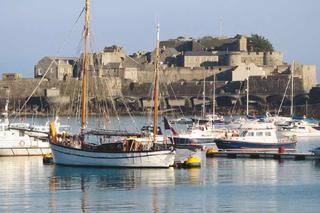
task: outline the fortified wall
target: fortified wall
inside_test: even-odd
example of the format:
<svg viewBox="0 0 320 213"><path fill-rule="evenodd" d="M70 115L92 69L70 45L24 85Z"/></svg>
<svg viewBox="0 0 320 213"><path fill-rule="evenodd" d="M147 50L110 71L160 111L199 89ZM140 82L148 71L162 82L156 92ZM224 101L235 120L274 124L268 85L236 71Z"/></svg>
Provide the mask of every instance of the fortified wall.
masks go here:
<svg viewBox="0 0 320 213"><path fill-rule="evenodd" d="M231 72L233 69L233 67L225 66L216 66L208 69L201 67L197 68L177 67L169 67L161 71L160 77L160 81L170 82L189 81L201 81L205 78L209 80L213 81L213 76L216 75L216 80L225 81L232 81L232 76ZM120 69L120 78L124 81L136 82L145 83L149 83L153 82L154 78L154 70L140 70L133 68Z"/></svg>
<svg viewBox="0 0 320 213"><path fill-rule="evenodd" d="M279 52L242 52L236 51L238 52L226 52L222 54L220 54L220 57L221 65L230 66L236 66L242 63L248 64L252 63L257 65L258 66L275 66L282 65L283 63L283 53Z"/></svg>
<svg viewBox="0 0 320 213"><path fill-rule="evenodd" d="M31 106L36 105L40 106L45 103L51 105L64 105L71 104L71 102L79 100L81 95L81 81L74 79L69 79L65 81L43 81L37 89L35 90L40 81L40 79L20 79L22 80L10 81L0 81L0 106L1 110L4 109L5 101L7 97L6 94L6 90L9 89L10 91L9 95L10 107L12 109L17 109L22 106L27 99L32 93L35 89L34 93L27 105ZM93 78L88 83L88 91L89 99L95 98L96 99L107 99L111 97L119 96L121 93L121 82L119 78L109 79L105 79Z"/></svg>

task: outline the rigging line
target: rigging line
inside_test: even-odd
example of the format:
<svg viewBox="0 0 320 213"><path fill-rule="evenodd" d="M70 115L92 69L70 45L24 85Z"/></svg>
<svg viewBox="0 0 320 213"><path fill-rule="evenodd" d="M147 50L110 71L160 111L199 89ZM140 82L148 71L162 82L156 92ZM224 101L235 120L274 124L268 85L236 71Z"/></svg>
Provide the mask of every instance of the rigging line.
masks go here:
<svg viewBox="0 0 320 213"><path fill-rule="evenodd" d="M113 90L111 89L107 78L104 79L105 83L105 84L107 88L107 94L105 95L109 95L108 96L111 100L112 107L114 111L119 124L120 126L120 121L119 114L118 114L116 106L112 97L111 91Z"/></svg>
<svg viewBox="0 0 320 213"><path fill-rule="evenodd" d="M148 110L146 107L147 120L148 121L146 122L151 124L153 122L152 118L153 110ZM154 101L153 97L152 93L153 94L154 87L153 83L150 83L149 93L148 94L148 99L149 97L151 101ZM155 79L155 75L154 73L154 77ZM152 109L152 107L150 108ZM154 83L154 80L153 81Z"/></svg>
<svg viewBox="0 0 320 213"><path fill-rule="evenodd" d="M70 100L71 102L69 107L69 111L68 114L72 114L70 113L74 110L72 110L75 104L76 91L78 87L78 85L77 83L75 87L73 87L73 89L70 95L71 100Z"/></svg>
<svg viewBox="0 0 320 213"><path fill-rule="evenodd" d="M18 116L27 104L31 98L37 90L45 78L45 77L49 71L53 63L57 58L59 54L63 49L65 46L67 42L70 38L72 32L74 31L76 23L79 21L77 20L73 25L71 28L71 30L67 33L67 37L66 38L59 49L58 48L57 55L53 57L53 59L49 65L49 66L42 77L39 82L36 86L34 90L33 90L31 94L24 103L22 107L19 109ZM16 115L13 120L15 120L17 119L17 115Z"/></svg>
<svg viewBox="0 0 320 213"><path fill-rule="evenodd" d="M100 106L100 107L99 111L103 114L103 119L102 123L105 129L106 127L106 125L104 124L110 123L110 115L108 107L107 98L104 93L101 94L102 103L98 105ZM103 71L102 70L102 65L100 64L100 60L97 60L98 68L98 72L94 73L98 76L100 76L99 70ZM105 86L104 79L100 79L100 83L102 88L102 91L104 91L106 90ZM96 87L96 95L98 90ZM94 71L95 69L95 62L94 64ZM103 106L103 110L102 108Z"/></svg>
<svg viewBox="0 0 320 213"><path fill-rule="evenodd" d="M122 101L122 102L124 105L127 111L129 116L133 123L135 128L137 129L135 130L139 130L139 129L135 120L132 113L131 113L129 108L125 100ZM124 96L121 90L120 91L120 95L123 99L124 97Z"/></svg>
<svg viewBox="0 0 320 213"><path fill-rule="evenodd" d="M63 86L62 98L63 97L67 94L67 92L69 89L71 84L70 81L71 83L71 78L67 78L66 80L66 84L64 88ZM62 108L62 104L59 104L57 110L57 112L55 113L59 114ZM73 64L72 69L74 69L74 65Z"/></svg>
<svg viewBox="0 0 320 213"><path fill-rule="evenodd" d="M75 24L79 21L81 17L85 10L85 6L84 6L78 17L74 23Z"/></svg>
<svg viewBox="0 0 320 213"><path fill-rule="evenodd" d="M100 104L99 102L98 106L99 105L98 109L99 107L98 111L103 114L103 118L101 122L103 125L105 129L106 127L106 123L109 122L107 118L111 117L109 115L107 104L106 106L105 104L105 109L107 109L103 111L102 108L101 104L106 101L107 100L103 93L99 96L101 96L102 103ZM102 89L102 91L106 91L105 90L103 79L100 78L100 71L102 71L102 65L100 64L100 60L96 60L97 59L93 57L93 61L96 61L98 64L98 68L95 67L95 63L93 63L93 69L95 73L98 77L96 77L100 79L100 81L99 82ZM98 97L98 86L96 83L94 88L95 90L94 95L95 93ZM104 112L107 111L107 113ZM96 71L97 69L97 73ZM100 120L99 121L100 123Z"/></svg>
<svg viewBox="0 0 320 213"><path fill-rule="evenodd" d="M173 94L175 99L178 100L177 96L173 88L171 83L170 82L169 86ZM185 117L184 113L180 105L178 107L180 112L182 115L182 117Z"/></svg>
<svg viewBox="0 0 320 213"><path fill-rule="evenodd" d="M232 115L234 111L238 101L238 98L233 105L231 111L232 112L228 111L232 114L230 115ZM239 90L240 92L243 82L240 82Z"/></svg>
<svg viewBox="0 0 320 213"><path fill-rule="evenodd" d="M134 114L130 112L130 110L125 100L124 100L124 96L121 89L120 88L119 94L121 98L122 96L123 100L122 103L123 103L127 111L129 116L133 123L135 128L137 129L135 130L139 130L139 129L135 120L133 116L134 116Z"/></svg>
<svg viewBox="0 0 320 213"><path fill-rule="evenodd" d="M165 84L163 84L165 88L168 93L168 95L170 98L169 91L168 87L170 87L170 89L172 92L175 99L175 100L179 100L178 99L174 90L170 81L169 84L163 83ZM185 117L182 109L180 105L178 105L179 110L182 115L182 117ZM160 77L162 81L162 82L166 82L165 75L161 75L160 76ZM164 74L164 72L162 73Z"/></svg>
<svg viewBox="0 0 320 213"><path fill-rule="evenodd" d="M286 86L284 95L283 95L281 103L277 112L277 116L278 116L282 107L282 105L284 101L287 91L288 88L291 81L291 80L290 76Z"/></svg>

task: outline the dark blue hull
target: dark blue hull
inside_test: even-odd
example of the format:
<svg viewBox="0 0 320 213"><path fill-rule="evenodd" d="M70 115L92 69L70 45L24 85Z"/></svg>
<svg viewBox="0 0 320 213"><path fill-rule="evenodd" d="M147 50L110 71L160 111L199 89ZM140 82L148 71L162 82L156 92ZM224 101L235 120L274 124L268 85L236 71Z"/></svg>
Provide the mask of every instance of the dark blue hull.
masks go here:
<svg viewBox="0 0 320 213"><path fill-rule="evenodd" d="M291 142L279 143L265 143L253 142L233 141L221 139L216 139L215 142L218 148L221 149L265 149L277 149L280 147L286 148L289 149L295 149L296 145L296 143L295 141Z"/></svg>
<svg viewBox="0 0 320 213"><path fill-rule="evenodd" d="M176 145L214 145L215 143L214 138L196 138L178 137L173 137L169 139Z"/></svg>

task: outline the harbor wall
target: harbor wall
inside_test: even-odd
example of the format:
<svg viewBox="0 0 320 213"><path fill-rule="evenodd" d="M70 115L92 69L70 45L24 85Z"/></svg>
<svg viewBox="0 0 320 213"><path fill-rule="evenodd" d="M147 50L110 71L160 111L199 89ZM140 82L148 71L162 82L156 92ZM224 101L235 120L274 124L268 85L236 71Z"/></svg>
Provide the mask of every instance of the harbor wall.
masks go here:
<svg viewBox="0 0 320 213"><path fill-rule="evenodd" d="M52 113L69 114L76 113L80 106L81 88L81 81L74 79L70 79L66 81L45 81L35 90L36 85L41 81L37 79L23 79L14 81L0 81L0 111L3 111L6 99L6 88L10 88L9 101L10 99L9 109L11 113L17 113L32 92L34 93L21 113L31 113L45 114ZM131 80L122 81L118 77L111 80L96 78L89 81L89 113L101 113L101 108L109 107L124 113L128 111L140 113L153 107L153 101L151 100L152 90L152 84L135 82ZM177 82L163 81L160 85L160 104L162 109L182 110L186 113L200 113L203 101L203 89L205 88L206 103L208 112L212 109L213 101L213 91L214 83L210 77L207 70L200 70L201 74L207 77L204 87L204 81L200 78L197 80L189 81L181 80ZM283 113L287 113L287 107L291 104L290 99L291 84L287 86L288 82L288 75L280 75L267 77L253 76L250 77L250 110L256 112L264 114L266 110L271 111L277 111L280 104L283 100ZM246 108L246 81L229 81L217 80L215 85L216 91L216 101L217 112L224 114L241 114L245 112ZM319 94L319 90L313 89L311 94L305 93L303 86L303 79L296 77L294 79L294 101L296 112L313 115L319 118L319 110L318 103L320 103ZM284 98L282 97L287 87L287 93Z"/></svg>

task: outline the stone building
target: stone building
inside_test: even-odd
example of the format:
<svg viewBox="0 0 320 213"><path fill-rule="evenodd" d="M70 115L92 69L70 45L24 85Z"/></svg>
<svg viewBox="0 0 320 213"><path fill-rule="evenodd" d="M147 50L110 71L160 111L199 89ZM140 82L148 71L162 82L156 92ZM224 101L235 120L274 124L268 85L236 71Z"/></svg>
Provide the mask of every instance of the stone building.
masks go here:
<svg viewBox="0 0 320 213"><path fill-rule="evenodd" d="M77 70L79 66L78 67L79 58L75 57L54 57L46 56L38 61L34 68L34 77L37 78L41 78L46 73L45 79L46 78L52 80L64 80L68 78L76 77Z"/></svg>
<svg viewBox="0 0 320 213"><path fill-rule="evenodd" d="M302 81L303 88L305 92L309 92L309 91L312 87L316 86L317 82L317 74L316 65L304 65L297 63L295 63L294 70L294 75L295 77L299 77ZM290 71L292 67L293 66L291 66Z"/></svg>
<svg viewBox="0 0 320 213"><path fill-rule="evenodd" d="M232 38L222 37L215 37L207 36L197 39L181 37L175 38L177 39L172 39L165 41L161 41L160 43L160 47L163 48L174 48L178 51L180 52L195 51L211 50L211 51L215 50L216 51L247 51L247 37L242 35L236 35L236 36Z"/></svg>
<svg viewBox="0 0 320 213"><path fill-rule="evenodd" d="M261 67L259 67L252 63L248 64L241 63L241 64L236 67L232 72L232 81L244 81L249 78L247 77L250 76L262 76L260 77L266 76L266 74L265 70Z"/></svg>
<svg viewBox="0 0 320 213"><path fill-rule="evenodd" d="M13 81L22 79L22 74L20 73L3 73L2 76L2 80L7 81Z"/></svg>
<svg viewBox="0 0 320 213"><path fill-rule="evenodd" d="M211 67L217 65L218 63L219 58L218 55L212 52L206 51L187 51L189 52L185 52L183 56L183 67L187 67L191 68L196 67Z"/></svg>
<svg viewBox="0 0 320 213"><path fill-rule="evenodd" d="M108 76L109 72L111 73L109 74L113 74L119 71L120 68L122 68L122 63L126 57L123 48L115 45L109 47L105 47L103 51L99 52L93 53L92 57L92 61L90 64L95 73L96 76L104 77Z"/></svg>
<svg viewBox="0 0 320 213"><path fill-rule="evenodd" d="M178 57L180 56L180 52L179 52L174 48L169 47L169 48L164 47L160 49L160 60L163 66L164 65L165 65L169 67L173 66L177 66L180 64L181 64ZM146 53L147 61L149 63L153 63L155 58L155 49L154 51Z"/></svg>

